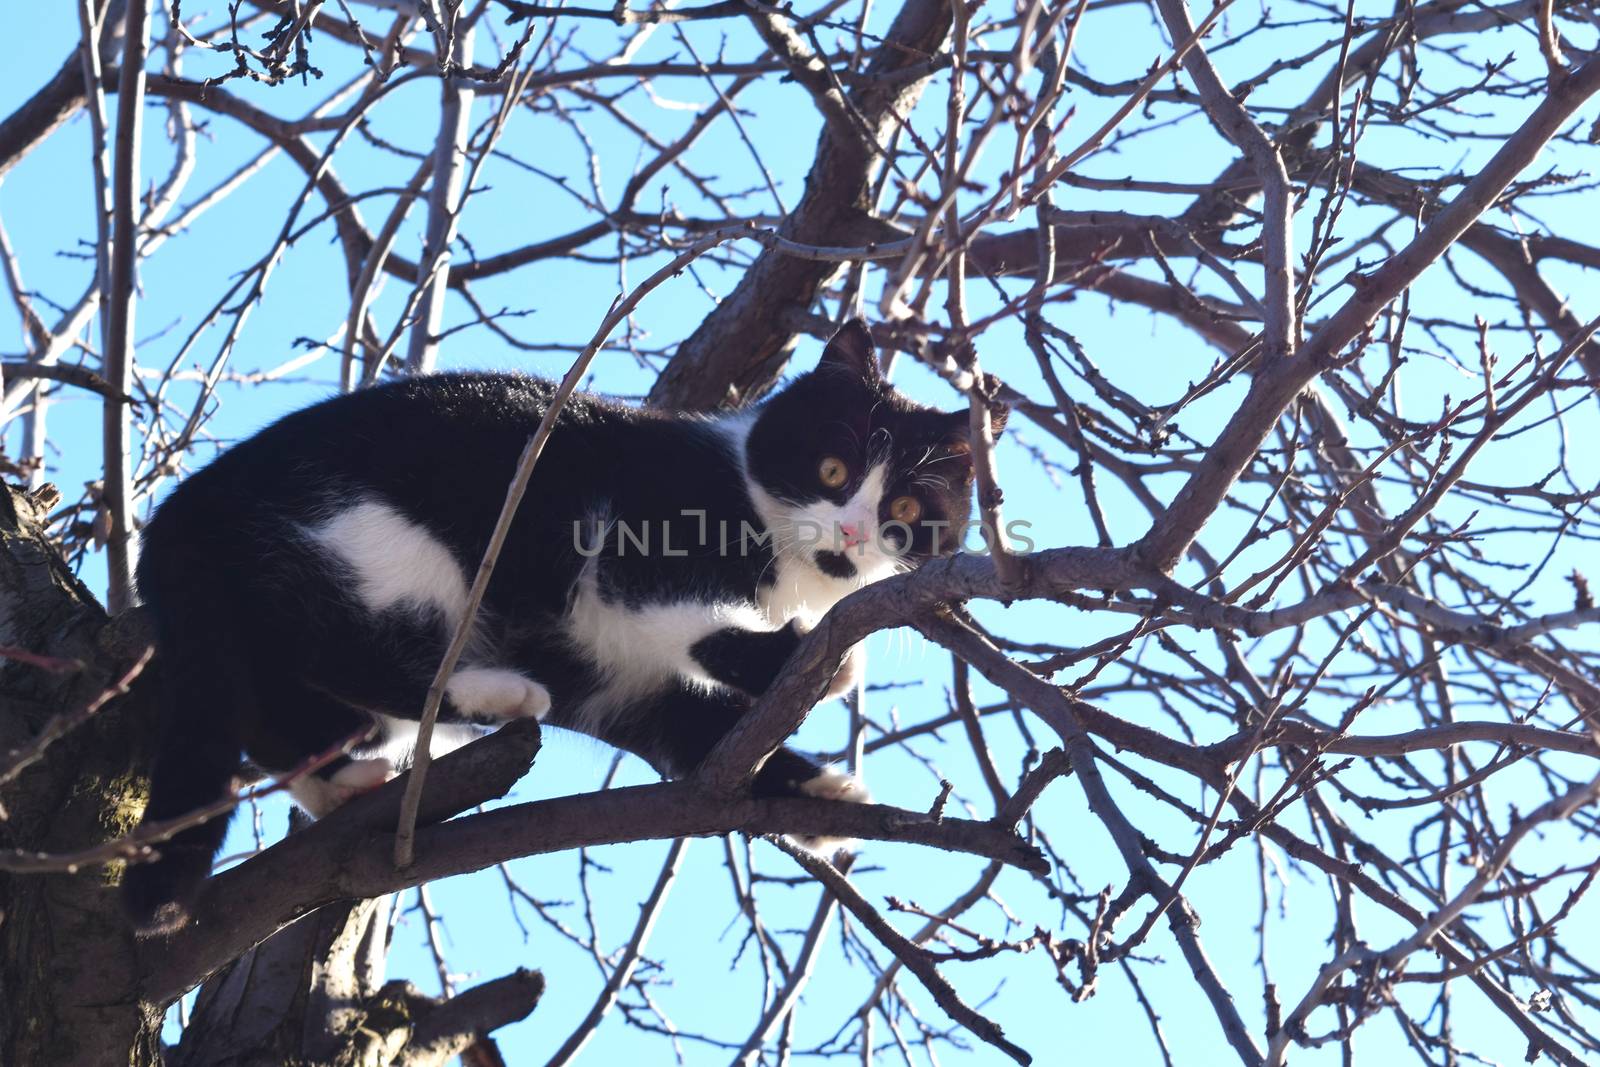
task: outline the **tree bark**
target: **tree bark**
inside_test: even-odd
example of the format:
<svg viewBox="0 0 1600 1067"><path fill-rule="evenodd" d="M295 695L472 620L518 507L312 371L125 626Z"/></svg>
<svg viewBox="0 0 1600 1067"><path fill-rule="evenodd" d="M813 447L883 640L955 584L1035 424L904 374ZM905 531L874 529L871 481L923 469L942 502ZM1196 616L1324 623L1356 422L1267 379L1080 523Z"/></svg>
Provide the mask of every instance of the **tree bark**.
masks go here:
<svg viewBox="0 0 1600 1067"><path fill-rule="evenodd" d="M776 53L793 63L794 77L811 90L824 114L824 125L802 199L780 226L781 235L802 244L836 244L862 229L873 207L873 191L891 132L915 105L927 81L927 75L906 76L904 69L938 53L952 25L949 0L907 0L865 70L873 82L844 98L826 76L805 64L802 41L783 19L755 14L756 27ZM808 311L839 264L795 257L773 248L762 253L732 291L681 345L649 391L649 402L656 406L705 410L736 403L762 393L778 379L796 338L785 313Z"/></svg>
<svg viewBox="0 0 1600 1067"><path fill-rule="evenodd" d="M191 1023L177 1049L163 1049L160 1038L164 1012L184 982L152 983L152 963L164 953L164 942L135 940L117 902L121 865L114 863L58 873L0 873L0 1063L44 1067L268 1067L293 1062L348 1067L441 1067L453 1057L479 1049L494 1063L490 1031L529 1015L543 992L543 976L523 969L445 1000L424 995L405 981L383 981L392 898L335 902L290 925L216 972L202 986ZM0 645L67 664L57 669L0 655L0 767L10 766L9 755L38 737L55 716L81 708L113 686L147 650L147 629L138 611L111 619L62 560L44 529L47 515L59 498L52 486L31 492L0 482ZM59 855L102 845L135 829L146 800L159 662L151 662L123 695L108 701L87 723L67 731L1 791L0 849ZM525 769L537 736L522 748Z"/></svg>
<svg viewBox="0 0 1600 1067"><path fill-rule="evenodd" d="M119 873L0 874L0 1062L35 1067L159 1063L160 1011L138 997L134 939L118 908L115 889ZM114 624L58 556L44 531L44 520L56 494L51 486L29 493L17 487L0 486L0 644L79 663L77 669L58 671L0 659L0 750L8 752L34 737L55 714L81 706L106 689L144 650L138 620ZM111 701L83 727L66 734L0 792L8 817L0 823L0 847L52 853L76 852L129 832L137 824L146 796L152 672L144 672L125 698Z"/></svg>

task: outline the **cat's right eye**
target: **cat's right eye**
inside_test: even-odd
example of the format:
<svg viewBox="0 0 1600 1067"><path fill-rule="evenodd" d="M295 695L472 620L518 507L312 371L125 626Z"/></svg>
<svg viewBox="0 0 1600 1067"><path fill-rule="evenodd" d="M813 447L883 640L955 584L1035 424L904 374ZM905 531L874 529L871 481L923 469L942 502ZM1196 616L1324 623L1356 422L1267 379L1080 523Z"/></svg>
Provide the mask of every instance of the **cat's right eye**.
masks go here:
<svg viewBox="0 0 1600 1067"><path fill-rule="evenodd" d="M818 475L819 479L824 486L831 489L841 488L848 480L849 473L848 468L842 459L835 456L825 456L819 464Z"/></svg>

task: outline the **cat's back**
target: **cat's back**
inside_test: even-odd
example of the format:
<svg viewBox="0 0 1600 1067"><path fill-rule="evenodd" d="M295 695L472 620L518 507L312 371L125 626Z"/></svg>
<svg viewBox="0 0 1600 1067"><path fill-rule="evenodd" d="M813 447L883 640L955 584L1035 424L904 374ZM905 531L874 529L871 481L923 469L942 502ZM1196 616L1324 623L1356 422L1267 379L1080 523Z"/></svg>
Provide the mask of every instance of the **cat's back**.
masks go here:
<svg viewBox="0 0 1600 1067"><path fill-rule="evenodd" d="M233 508L241 517L266 511L315 510L364 490L397 491L410 497L446 487L456 497L470 495L475 477L498 477L501 493L510 471L496 470L508 452L515 457L548 408L556 387L546 380L510 373L466 372L412 377L318 402L289 414L231 446L176 487L157 512L147 536L159 535L164 521L185 518L191 509ZM591 395L575 394L562 409L562 424L597 425L628 418L626 409Z"/></svg>
<svg viewBox="0 0 1600 1067"><path fill-rule="evenodd" d="M242 566L296 531L317 527L362 501L376 501L434 532L464 557L473 555L493 525L521 452L552 402L557 386L547 380L513 373L453 372L407 378L322 401L283 417L233 446L176 486L144 530L145 570L154 578L163 558L181 568L204 556L224 566ZM585 498L642 492L648 497L671 489L650 468L702 470L725 465L716 433L696 420L638 408L579 391L568 398L536 471L532 496L577 505Z"/></svg>

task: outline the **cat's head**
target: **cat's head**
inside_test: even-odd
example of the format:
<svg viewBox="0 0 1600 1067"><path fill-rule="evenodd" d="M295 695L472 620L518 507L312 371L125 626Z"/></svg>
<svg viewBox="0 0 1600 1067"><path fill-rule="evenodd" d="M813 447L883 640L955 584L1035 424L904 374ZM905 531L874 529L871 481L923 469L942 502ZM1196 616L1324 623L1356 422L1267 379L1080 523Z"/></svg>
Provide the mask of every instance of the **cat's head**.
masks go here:
<svg viewBox="0 0 1600 1067"><path fill-rule="evenodd" d="M827 345L817 369L797 379L760 407L746 442L746 463L780 560L803 562L835 580L862 584L959 550L971 516L972 454L968 411L946 412L917 403L890 386L881 376L871 334L863 321L848 322ZM1003 427L1003 416L993 420L994 433Z"/></svg>

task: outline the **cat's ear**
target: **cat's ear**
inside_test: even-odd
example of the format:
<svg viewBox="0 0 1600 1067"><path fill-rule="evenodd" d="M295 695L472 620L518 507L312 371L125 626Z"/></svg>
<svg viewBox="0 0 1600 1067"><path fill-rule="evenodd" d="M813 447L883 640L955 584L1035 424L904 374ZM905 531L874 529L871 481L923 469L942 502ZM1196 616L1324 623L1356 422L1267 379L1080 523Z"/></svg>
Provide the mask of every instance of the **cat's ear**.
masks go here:
<svg viewBox="0 0 1600 1067"><path fill-rule="evenodd" d="M852 319L844 324L826 345L818 369L830 368L848 371L869 382L875 383L880 380L876 351L869 326L862 319Z"/></svg>
<svg viewBox="0 0 1600 1067"><path fill-rule="evenodd" d="M968 411L959 411L945 414L946 422L945 447L954 454L967 454L971 451L970 416ZM1002 434L1009 418L1010 408L1006 404L992 403L988 406L989 427L992 438L998 440Z"/></svg>

